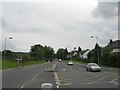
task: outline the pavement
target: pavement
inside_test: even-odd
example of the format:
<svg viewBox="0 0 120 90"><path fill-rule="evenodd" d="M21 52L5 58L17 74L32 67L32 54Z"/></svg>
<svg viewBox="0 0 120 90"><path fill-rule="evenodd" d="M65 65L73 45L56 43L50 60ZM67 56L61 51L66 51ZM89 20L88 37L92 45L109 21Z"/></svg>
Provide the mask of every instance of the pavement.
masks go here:
<svg viewBox="0 0 120 90"><path fill-rule="evenodd" d="M5 88L17 88L21 89L26 88L41 88L41 84L46 83L52 83L54 89L55 88L118 88L118 70L119 69L115 68L102 67L102 71L100 72L90 72L86 71L85 66L86 66L85 64L81 64L75 63L73 65L69 66L68 67L67 62L62 62L56 61L52 63L47 63L43 64L33 65L25 67L22 68L22 67L5 70L2 73L2 87ZM52 71L51 71L50 67L51 68L52 66Z"/></svg>

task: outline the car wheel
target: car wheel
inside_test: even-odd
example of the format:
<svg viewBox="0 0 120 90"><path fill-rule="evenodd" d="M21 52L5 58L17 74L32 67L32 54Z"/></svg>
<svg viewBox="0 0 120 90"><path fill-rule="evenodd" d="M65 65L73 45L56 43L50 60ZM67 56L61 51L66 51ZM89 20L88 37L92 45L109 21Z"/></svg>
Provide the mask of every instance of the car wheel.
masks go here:
<svg viewBox="0 0 120 90"><path fill-rule="evenodd" d="M86 70L87 71L88 71L87 67Z"/></svg>
<svg viewBox="0 0 120 90"><path fill-rule="evenodd" d="M90 68L91 73L92 72L92 68Z"/></svg>

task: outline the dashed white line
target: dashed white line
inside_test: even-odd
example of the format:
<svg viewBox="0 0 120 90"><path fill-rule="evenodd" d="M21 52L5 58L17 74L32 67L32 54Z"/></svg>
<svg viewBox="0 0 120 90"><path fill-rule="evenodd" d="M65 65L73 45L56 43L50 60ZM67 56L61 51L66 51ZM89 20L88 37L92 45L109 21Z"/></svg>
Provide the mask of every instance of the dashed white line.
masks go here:
<svg viewBox="0 0 120 90"><path fill-rule="evenodd" d="M59 88L58 84L57 87L58 88Z"/></svg>
<svg viewBox="0 0 120 90"><path fill-rule="evenodd" d="M19 90L20 90L25 87L23 85L22 88L21 86Z"/></svg>
<svg viewBox="0 0 120 90"><path fill-rule="evenodd" d="M59 88L60 83L59 79L57 75L58 74L54 72L55 79L56 83L55 81L56 85L56 87Z"/></svg>

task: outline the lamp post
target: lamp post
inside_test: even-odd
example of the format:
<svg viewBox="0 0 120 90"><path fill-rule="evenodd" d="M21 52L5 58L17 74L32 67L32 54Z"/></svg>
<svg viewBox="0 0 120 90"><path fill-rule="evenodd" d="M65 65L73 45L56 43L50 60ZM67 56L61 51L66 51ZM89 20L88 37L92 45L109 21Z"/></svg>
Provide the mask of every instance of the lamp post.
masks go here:
<svg viewBox="0 0 120 90"><path fill-rule="evenodd" d="M5 58L6 50L7 38L8 37L5 37L5 41L4 48L4 53L3 64L3 68L5 65ZM10 37L7 39L12 39L12 37Z"/></svg>
<svg viewBox="0 0 120 90"><path fill-rule="evenodd" d="M97 49L98 59L98 66L100 64L99 59L99 52L98 41L98 36L91 36L91 38L96 38Z"/></svg>

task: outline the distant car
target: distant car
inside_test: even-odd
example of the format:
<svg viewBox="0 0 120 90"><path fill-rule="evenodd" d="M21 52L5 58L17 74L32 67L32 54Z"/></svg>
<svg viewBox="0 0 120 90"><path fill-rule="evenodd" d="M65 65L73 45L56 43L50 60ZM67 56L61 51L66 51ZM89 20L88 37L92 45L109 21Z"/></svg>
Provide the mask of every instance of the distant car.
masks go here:
<svg viewBox="0 0 120 90"><path fill-rule="evenodd" d="M73 65L73 63L74 62L70 61L66 64L71 65Z"/></svg>
<svg viewBox="0 0 120 90"><path fill-rule="evenodd" d="M42 85L41 83L41 88L53 88L52 84L50 83L43 83Z"/></svg>
<svg viewBox="0 0 120 90"><path fill-rule="evenodd" d="M63 59L59 59L59 62L63 61L61 60Z"/></svg>
<svg viewBox="0 0 120 90"><path fill-rule="evenodd" d="M99 66L95 63L88 63L86 66L86 71L99 71L100 72L101 71L101 67Z"/></svg>

